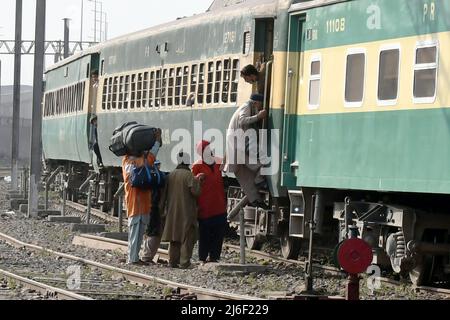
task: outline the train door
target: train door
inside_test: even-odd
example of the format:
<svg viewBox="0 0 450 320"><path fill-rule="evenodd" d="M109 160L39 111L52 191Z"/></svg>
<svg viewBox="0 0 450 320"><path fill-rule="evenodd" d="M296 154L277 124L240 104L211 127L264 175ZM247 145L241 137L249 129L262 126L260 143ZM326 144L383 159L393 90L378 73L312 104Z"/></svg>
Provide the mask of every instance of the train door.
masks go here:
<svg viewBox="0 0 450 320"><path fill-rule="evenodd" d="M300 88L303 76L304 62L303 50L305 39L305 35L304 24L306 20L305 15L292 15L290 19L290 23L288 57L287 63L288 67L285 109L285 118L283 142L283 184L287 187L295 187L297 184L296 178L298 171L299 164L297 162L298 146L297 142L299 137L297 127L298 104L301 100L300 94L301 94Z"/></svg>
<svg viewBox="0 0 450 320"><path fill-rule="evenodd" d="M283 134L282 169L282 185L288 189L290 201L289 221L280 232L281 236L282 255L287 258L296 258L301 248L301 239L310 237L307 223L310 219L310 210L305 203L303 191L299 190L297 184L297 177L300 167L298 160L299 145L298 115L298 105L300 101L300 86L302 81L304 65L304 54L305 35L304 24L307 17L303 14L293 14L290 18L287 66L288 66L285 108L285 114Z"/></svg>
<svg viewBox="0 0 450 320"><path fill-rule="evenodd" d="M270 106L271 91L272 68L274 44L274 20L273 16L268 18L259 18L255 19L255 41L254 64L263 74L263 83L257 85L262 87L262 89L257 91L264 91L265 97L265 109L268 110Z"/></svg>
<svg viewBox="0 0 450 320"><path fill-rule="evenodd" d="M91 57L91 61L89 67L88 65L87 75L89 79L89 113L95 113L96 111L96 106L99 84L99 54L93 54Z"/></svg>

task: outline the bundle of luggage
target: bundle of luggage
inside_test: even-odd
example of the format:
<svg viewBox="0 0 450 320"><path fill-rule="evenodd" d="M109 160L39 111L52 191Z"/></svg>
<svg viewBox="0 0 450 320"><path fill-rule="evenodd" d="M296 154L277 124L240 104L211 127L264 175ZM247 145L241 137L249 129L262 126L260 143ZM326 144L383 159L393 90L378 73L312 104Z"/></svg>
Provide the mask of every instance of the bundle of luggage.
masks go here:
<svg viewBox="0 0 450 320"><path fill-rule="evenodd" d="M156 141L156 136L159 129L145 125L141 125L136 122L127 122L114 130L110 143L109 150L119 157L127 155L135 156L139 156L143 154L143 152L151 150Z"/></svg>

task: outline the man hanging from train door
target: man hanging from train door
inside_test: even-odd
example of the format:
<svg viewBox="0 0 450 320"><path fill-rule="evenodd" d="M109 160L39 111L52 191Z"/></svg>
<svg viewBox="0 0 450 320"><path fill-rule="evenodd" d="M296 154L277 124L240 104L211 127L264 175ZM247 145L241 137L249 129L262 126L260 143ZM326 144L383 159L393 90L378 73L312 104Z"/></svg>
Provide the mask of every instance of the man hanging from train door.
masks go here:
<svg viewBox="0 0 450 320"><path fill-rule="evenodd" d="M269 164L270 160L265 157L262 153L258 152L258 145L259 125L267 116L267 111L263 109L263 104L264 96L260 94L252 94L249 101L240 107L234 114L231 120L227 131L226 146L226 155L223 168L225 172L234 173L239 183L247 196L249 201L254 207L267 208L267 205L263 202L258 190L266 184L265 177L261 175L261 168L265 165Z"/></svg>

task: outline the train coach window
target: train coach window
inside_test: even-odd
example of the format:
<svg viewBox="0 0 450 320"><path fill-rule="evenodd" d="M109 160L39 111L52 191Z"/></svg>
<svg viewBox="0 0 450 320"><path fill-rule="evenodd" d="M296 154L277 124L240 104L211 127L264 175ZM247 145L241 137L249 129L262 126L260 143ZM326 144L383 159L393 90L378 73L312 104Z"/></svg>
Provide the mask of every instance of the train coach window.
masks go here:
<svg viewBox="0 0 450 320"><path fill-rule="evenodd" d="M148 102L148 79L149 73L147 72L145 72L143 76L143 84L142 101L142 106L143 108L147 108Z"/></svg>
<svg viewBox="0 0 450 320"><path fill-rule="evenodd" d="M225 60L224 61L223 82L222 95L222 101L223 103L227 103L229 99L230 88L231 76L231 59L227 59Z"/></svg>
<svg viewBox="0 0 450 320"><path fill-rule="evenodd" d="M164 107L166 106L167 98L167 92L168 78L168 74L169 70L168 69L164 69L162 78L161 97L161 106Z"/></svg>
<svg viewBox="0 0 450 320"><path fill-rule="evenodd" d="M104 110L106 109L107 99L107 88L108 90L107 83L107 79L104 79L103 85L102 100L102 109Z"/></svg>
<svg viewBox="0 0 450 320"><path fill-rule="evenodd" d="M250 31L248 31L244 33L243 38L243 53L244 55L248 55L250 53L251 39L251 35Z"/></svg>
<svg viewBox="0 0 450 320"><path fill-rule="evenodd" d="M240 63L238 59L234 59L236 60L233 60L232 82L231 89L231 93L230 98L231 102L236 102L237 100L238 87L240 72Z"/></svg>
<svg viewBox="0 0 450 320"><path fill-rule="evenodd" d="M190 94L193 94L195 99L195 97L197 92L198 78L198 67L195 63L191 68L191 72L190 89ZM195 100L190 102L194 102L195 104Z"/></svg>
<svg viewBox="0 0 450 320"><path fill-rule="evenodd" d="M109 78L108 79L108 91L107 108L109 110L111 110L112 106L112 88L113 82L112 84L113 78L111 77Z"/></svg>
<svg viewBox="0 0 450 320"><path fill-rule="evenodd" d="M135 108L136 102L136 97L137 89L136 91L137 85L137 75L135 74L134 73L131 77L131 91L130 108L133 109Z"/></svg>
<svg viewBox="0 0 450 320"><path fill-rule="evenodd" d="M130 97L130 76L126 74L125 79L124 92L123 109L128 109Z"/></svg>
<svg viewBox="0 0 450 320"><path fill-rule="evenodd" d="M113 109L117 109L117 100L119 85L119 79L116 75L116 77L114 77L113 90L112 103L112 107Z"/></svg>
<svg viewBox="0 0 450 320"><path fill-rule="evenodd" d="M437 84L438 54L438 47L436 43L431 44L423 43L417 46L416 50L414 72L414 87L413 91L415 103L432 103L435 101Z"/></svg>
<svg viewBox="0 0 450 320"><path fill-rule="evenodd" d="M185 67L184 68L183 76L183 80L182 99L182 106L184 107L186 106L188 91L189 72L190 68L187 66Z"/></svg>
<svg viewBox="0 0 450 320"><path fill-rule="evenodd" d="M309 101L308 106L310 110L314 110L318 108L320 104L321 84L321 56L314 56L311 61L310 77L309 86Z"/></svg>
<svg viewBox="0 0 450 320"><path fill-rule="evenodd" d="M157 70L156 72L155 89L155 107L159 108L161 104L161 70Z"/></svg>
<svg viewBox="0 0 450 320"><path fill-rule="evenodd" d="M208 71L207 90L206 103L209 104L213 103L212 102L212 96L214 80L214 62L209 62L208 65Z"/></svg>
<svg viewBox="0 0 450 320"><path fill-rule="evenodd" d="M365 50L359 49L353 49L349 51L347 57L346 70L345 93L345 101L347 107L358 107L362 106L363 99L364 95L365 77Z"/></svg>
<svg viewBox="0 0 450 320"><path fill-rule="evenodd" d="M119 79L119 90L118 105L118 109L122 109L123 107L124 89L124 76L120 76Z"/></svg>
<svg viewBox="0 0 450 320"><path fill-rule="evenodd" d="M169 76L168 91L168 106L173 107L174 97L173 98L174 93L175 77L175 69L173 68L171 68L169 72Z"/></svg>
<svg viewBox="0 0 450 320"><path fill-rule="evenodd" d="M202 62L199 66L198 86L197 97L197 103L199 106L204 104L204 95L205 75L205 64L203 63Z"/></svg>
<svg viewBox="0 0 450 320"><path fill-rule="evenodd" d="M154 83L155 77L155 73L153 70L150 74L149 91L149 107L152 108L154 104L153 101L154 93L154 89L155 85Z"/></svg>
<svg viewBox="0 0 450 320"><path fill-rule="evenodd" d="M181 97L182 75L182 68L180 67L176 69L176 75L175 94L175 104L176 106L180 106Z"/></svg>
<svg viewBox="0 0 450 320"><path fill-rule="evenodd" d="M223 70L222 67L222 61L217 61L216 64L216 73L214 91L214 103L218 103L220 102L219 99L221 93L222 75Z"/></svg>
<svg viewBox="0 0 450 320"><path fill-rule="evenodd" d="M143 78L143 74L141 73L140 72L137 76L137 83L136 100L136 108L141 108L142 100L142 90Z"/></svg>
<svg viewBox="0 0 450 320"><path fill-rule="evenodd" d="M379 104L386 105L391 105L395 104L398 97L399 77L400 53L400 48L391 48L387 49L381 50L379 60L378 94L378 98Z"/></svg>

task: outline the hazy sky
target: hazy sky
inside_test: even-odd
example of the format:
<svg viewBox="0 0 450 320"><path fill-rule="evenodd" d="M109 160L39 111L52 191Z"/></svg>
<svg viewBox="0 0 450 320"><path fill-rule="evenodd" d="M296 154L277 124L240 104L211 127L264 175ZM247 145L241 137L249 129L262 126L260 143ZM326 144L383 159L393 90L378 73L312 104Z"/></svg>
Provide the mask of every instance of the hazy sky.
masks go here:
<svg viewBox="0 0 450 320"><path fill-rule="evenodd" d="M102 5L103 11L107 13L109 39L166 22L175 20L176 18L205 12L213 1L212 0L103 0ZM82 0L47 0L47 12L46 39L51 40L63 40L63 18L71 18L71 41L80 40L81 12ZM0 40L13 40L15 27L15 0L0 0ZM35 6L36 0L23 0L23 40L34 40ZM94 1L84 0L83 41L93 41L94 29ZM2 62L2 85L9 85L13 83L13 58L9 55L0 55ZM33 77L33 56L26 55L22 59L22 84L31 85ZM47 66L52 63L53 58L47 58ZM96 9L100 10L99 0Z"/></svg>

